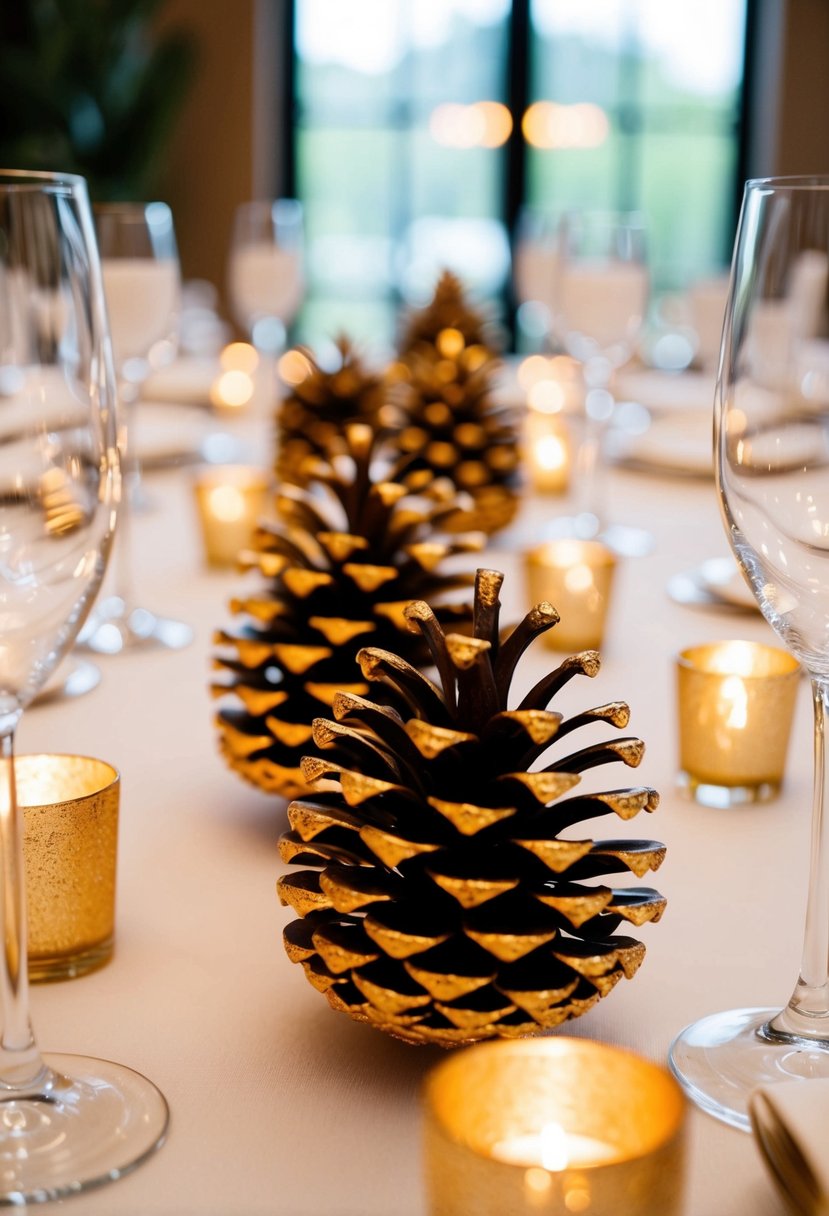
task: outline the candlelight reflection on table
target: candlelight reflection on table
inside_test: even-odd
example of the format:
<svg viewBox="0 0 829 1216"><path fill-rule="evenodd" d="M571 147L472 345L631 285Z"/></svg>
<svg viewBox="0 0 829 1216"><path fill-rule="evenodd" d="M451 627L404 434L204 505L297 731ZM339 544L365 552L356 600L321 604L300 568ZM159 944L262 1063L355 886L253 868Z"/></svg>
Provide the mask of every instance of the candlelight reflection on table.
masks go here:
<svg viewBox="0 0 829 1216"><path fill-rule="evenodd" d="M600 647L603 640L616 562L614 553L600 542L564 538L550 541L531 549L526 555L526 572L530 603L550 602L560 614L560 623L542 635L544 643L556 650L569 651Z"/></svg>
<svg viewBox="0 0 829 1216"><path fill-rule="evenodd" d="M626 1051L586 1040L569 1038L537 1039L482 1044L455 1054L432 1071L426 1085L426 1173L431 1216L520 1216L538 1212L553 1216L587 1211L596 1216L673 1216L680 1211L683 1140L684 1100L677 1084L665 1070Z"/></svg>
<svg viewBox="0 0 829 1216"><path fill-rule="evenodd" d="M677 679L680 757L679 784L697 803L721 807L772 799L780 792L800 672L798 662L783 649L758 643L736 640L694 646L681 652L677 661Z"/></svg>

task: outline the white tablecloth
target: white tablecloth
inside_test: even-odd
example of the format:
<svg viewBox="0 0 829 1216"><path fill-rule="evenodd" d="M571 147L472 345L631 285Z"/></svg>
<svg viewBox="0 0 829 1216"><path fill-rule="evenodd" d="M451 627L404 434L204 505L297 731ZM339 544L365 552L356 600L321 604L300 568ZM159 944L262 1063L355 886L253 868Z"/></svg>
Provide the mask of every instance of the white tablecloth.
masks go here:
<svg viewBox="0 0 829 1216"><path fill-rule="evenodd" d="M212 631L230 621L226 603L239 587L238 575L209 573L202 564L187 471L158 473L148 484L159 509L134 520L136 582L145 605L193 623L196 643L182 653L152 651L100 661L105 677L92 695L28 712L19 732L18 751L74 751L106 758L122 770L122 799L116 953L110 965L87 978L33 989L33 1017L42 1048L96 1054L129 1064L155 1080L170 1101L172 1120L167 1144L137 1171L112 1186L63 1202L70 1212L144 1216L424 1216L419 1140L419 1086L439 1050L409 1047L335 1013L282 953L281 928L292 913L277 903L277 838L284 823L284 803L243 785L217 755L208 693ZM712 483L671 480L615 471L608 482L612 516L655 533L653 554L621 563L600 677L578 681L573 696L584 707L620 697L632 708L631 731L646 740L647 754L635 778L661 790L661 808L632 827L668 844L667 860L653 881L669 898L665 918L640 932L649 952L640 973L563 1031L620 1044L664 1062L672 1036L689 1021L717 1009L786 1002L797 974L807 878L811 780L810 703L806 680L801 689L784 795L772 805L730 811L702 810L675 792L676 724L672 659L681 646L726 637L772 638L760 617L732 617L678 607L664 593L670 575L726 550ZM781 1211L751 1138L692 1110L687 1216L770 1216ZM518 524L487 553L484 563L506 570L504 619L516 618L524 602L519 550L537 538L542 522L567 508L562 499L528 502ZM608 784L624 785L632 774L616 765ZM536 643L533 663L550 663L550 653Z"/></svg>

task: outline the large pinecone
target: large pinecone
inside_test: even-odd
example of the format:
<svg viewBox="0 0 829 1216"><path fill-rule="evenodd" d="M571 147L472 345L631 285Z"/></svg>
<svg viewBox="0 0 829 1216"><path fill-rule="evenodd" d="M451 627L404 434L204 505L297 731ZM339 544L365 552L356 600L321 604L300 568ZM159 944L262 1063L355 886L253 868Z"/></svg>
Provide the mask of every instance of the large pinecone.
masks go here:
<svg viewBox="0 0 829 1216"><path fill-rule="evenodd" d="M320 867L282 876L278 893L302 918L286 926L285 949L334 1008L406 1040L451 1045L489 1037L524 1035L580 1015L640 966L645 950L641 942L615 932L623 920L637 926L661 916L665 900L651 888L612 888L604 879L621 870L641 876L660 865L666 850L657 841L625 839L594 840L568 830L586 820L613 814L624 820L657 807L658 794L646 786L591 793L574 792L584 771L618 759L635 768L642 758L644 743L630 737L569 749L570 732L593 722L625 727L630 712L618 701L566 718L546 706L575 674L596 675L599 665L597 652L577 653L537 683L514 710L507 708L512 673L528 642L559 620L550 603L537 605L504 641L498 642L500 573L479 570L475 598L474 637L446 636L426 603L413 604L406 613L429 640L441 688L393 653L369 647L358 656L366 680L390 686L409 704L404 715L347 691L334 699L334 719L315 722L314 740L322 755L304 761L304 773L321 791L288 807L292 829L281 841L282 860Z"/></svg>
<svg viewBox="0 0 829 1216"><path fill-rule="evenodd" d="M450 483L430 482L416 496L397 480L373 480L373 461L382 442L366 424L353 424L342 433L344 452L330 461L313 461L309 487L283 486L277 502L281 523L261 527L255 551L243 556L243 566L260 571L265 585L230 602L231 611L243 621L238 629L221 631L215 636L220 649L214 664L227 674L212 690L225 701L217 716L220 748L232 768L261 788L290 798L308 790L299 763L310 748L313 718L329 712L339 689L364 694L369 688L356 663L357 652L369 642L399 650L415 663L429 661L423 637L410 630L403 611L412 600L434 596L438 617L457 628L468 627L471 615L466 592L474 576L446 559L482 548L482 534L440 539L441 522L457 510L457 497Z"/></svg>
<svg viewBox="0 0 829 1216"><path fill-rule="evenodd" d="M332 371L321 367L310 350L302 349L296 352L304 360L305 374L294 383L280 405L277 414L277 476L294 484L305 484L309 475L308 456L329 458L347 423L359 421L375 426L384 400L383 377L367 370L347 338L343 337L337 342L338 360Z"/></svg>
<svg viewBox="0 0 829 1216"><path fill-rule="evenodd" d="M434 347L421 345L389 370L390 411L396 409L397 445L411 460L410 468L448 477L473 500L471 512L458 514L455 523L460 528L477 527L491 535L508 524L517 510L519 483L519 421L515 410L500 401L493 382L499 366L484 345L467 345L458 329L445 329L437 335Z"/></svg>

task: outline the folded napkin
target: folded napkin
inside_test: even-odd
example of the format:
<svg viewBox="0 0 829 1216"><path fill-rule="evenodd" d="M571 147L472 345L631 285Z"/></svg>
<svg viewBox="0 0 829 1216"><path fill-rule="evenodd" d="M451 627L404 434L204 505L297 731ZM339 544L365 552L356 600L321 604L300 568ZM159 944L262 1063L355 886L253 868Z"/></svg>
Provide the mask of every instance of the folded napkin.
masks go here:
<svg viewBox="0 0 829 1216"><path fill-rule="evenodd" d="M810 1171L809 1188L817 1192L820 1198L813 1211L829 1212L829 1079L817 1078L781 1082L758 1088L751 1096L750 1109L755 1132L758 1120L767 1128L769 1123L769 1112L763 1114L758 1104L764 1100L794 1144L802 1157L799 1169L797 1163L778 1171L785 1187L785 1169L792 1168L798 1173L792 1180L791 1192L799 1191L804 1179L804 1173Z"/></svg>

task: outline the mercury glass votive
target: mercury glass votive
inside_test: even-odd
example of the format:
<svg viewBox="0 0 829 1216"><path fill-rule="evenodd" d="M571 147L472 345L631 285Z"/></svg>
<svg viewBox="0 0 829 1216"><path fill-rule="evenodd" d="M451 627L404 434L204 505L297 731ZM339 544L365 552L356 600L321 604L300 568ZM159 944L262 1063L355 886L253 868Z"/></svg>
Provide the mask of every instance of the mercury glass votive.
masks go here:
<svg viewBox="0 0 829 1216"><path fill-rule="evenodd" d="M105 964L113 951L120 775L105 761L83 756L35 754L18 756L15 761L17 795L24 819L23 845L27 893L29 976L34 981L63 979L82 975Z"/></svg>
<svg viewBox="0 0 829 1216"><path fill-rule="evenodd" d="M205 555L208 564L218 567L234 566L240 553L251 545L256 527L267 510L270 479L266 470L244 465L220 465L198 473L195 483L196 501Z"/></svg>
<svg viewBox="0 0 829 1216"><path fill-rule="evenodd" d="M531 604L549 601L560 614L560 622L542 635L543 642L554 650L570 651L600 647L603 640L616 563L614 553L600 542L567 538L549 541L530 550L525 557L528 590Z"/></svg>
<svg viewBox="0 0 829 1216"><path fill-rule="evenodd" d="M425 1165L429 1216L572 1216L573 1212L604 1216L675 1216L681 1211L684 1146L685 1101L678 1084L666 1070L624 1050L581 1039L558 1037L486 1043L456 1052L432 1071L425 1085Z"/></svg>
<svg viewBox="0 0 829 1216"><path fill-rule="evenodd" d="M719 807L769 800L778 795L782 782L800 671L797 661L783 649L759 643L738 640L699 645L681 651L677 661L677 684L679 732L679 785L696 801L704 805Z"/></svg>

